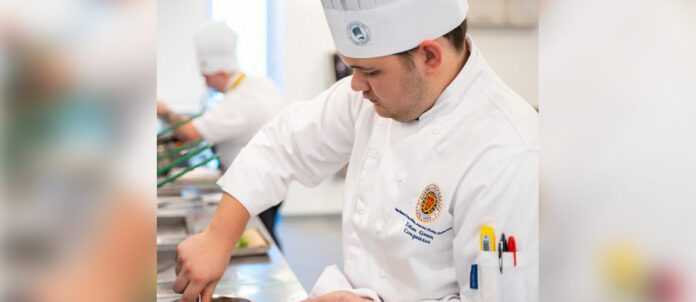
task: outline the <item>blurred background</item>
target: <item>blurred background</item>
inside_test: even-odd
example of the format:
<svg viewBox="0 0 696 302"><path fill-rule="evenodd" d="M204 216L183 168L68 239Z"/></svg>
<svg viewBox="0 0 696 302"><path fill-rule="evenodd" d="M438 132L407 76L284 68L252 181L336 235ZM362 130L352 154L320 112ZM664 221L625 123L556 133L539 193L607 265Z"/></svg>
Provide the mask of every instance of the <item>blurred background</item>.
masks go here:
<svg viewBox="0 0 696 302"><path fill-rule="evenodd" d="M696 244L694 213L696 213L696 159L693 155L696 150L696 92L693 88L696 78L696 2L679 0L661 1L634 0L630 1L583 1L556 0L542 2L540 8L540 65L541 204L541 291L543 301L695 301L696 263L691 252Z"/></svg>
<svg viewBox="0 0 696 302"><path fill-rule="evenodd" d="M155 171L154 157L147 150L155 148L154 136L156 127L152 117L155 113L156 58L156 1L6 1L0 1L0 56L1 100L0 173L1 177L0 248L0 301L136 301L153 295L155 275L155 179L142 171Z"/></svg>
<svg viewBox="0 0 696 302"><path fill-rule="evenodd" d="M180 237L165 233L173 229L195 234L220 195L213 185L222 165L216 159L205 163L197 170L166 184L162 181L202 162L174 139L176 159L181 158L175 169L163 169L158 146L172 143L171 136L158 136L171 125L156 119L156 100L162 100L179 113L196 115L223 99L221 93L207 88L200 73L192 40L197 29L208 20L222 21L238 33L237 53L241 70L250 76L267 77L277 86L284 104L310 99L336 81L341 72L319 1L150 0L89 0L23 1L1 0L0 5L0 301L138 301L166 297L171 275L170 248ZM696 210L696 89L696 2L689 0L622 0L610 1L588 0L471 0L470 33L486 59L504 81L540 111L541 129L541 301L694 301L696 235L694 221ZM340 220L343 180L340 172L314 189L293 184L276 220L277 243L259 220L251 222L263 238L257 247L251 233L249 257L241 259L219 291L267 298L292 293L298 301L328 264L342 264ZM200 155L208 159L217 151L206 147Z"/></svg>

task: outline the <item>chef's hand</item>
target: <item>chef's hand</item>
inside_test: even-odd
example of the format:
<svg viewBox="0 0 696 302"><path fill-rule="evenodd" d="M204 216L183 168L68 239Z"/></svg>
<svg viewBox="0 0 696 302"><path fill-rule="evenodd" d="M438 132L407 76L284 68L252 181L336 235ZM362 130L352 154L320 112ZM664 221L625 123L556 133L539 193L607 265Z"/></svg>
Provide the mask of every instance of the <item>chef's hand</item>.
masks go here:
<svg viewBox="0 0 696 302"><path fill-rule="evenodd" d="M337 301L344 302L358 302L373 301L373 300L366 298L361 297L351 292L347 291L335 291L321 296L306 300L303 302L339 302Z"/></svg>
<svg viewBox="0 0 696 302"><path fill-rule="evenodd" d="M218 238L213 234L208 231L203 232L189 237L177 246L176 272L177 276L173 286L174 292L183 294L181 302L196 302L200 293L203 302L209 302L217 283L222 276L226 268L230 258L230 251L220 245L224 238Z"/></svg>
<svg viewBox="0 0 696 302"><path fill-rule="evenodd" d="M164 117L170 113L171 111L171 110L167 104L161 100L158 100L157 103L157 116L160 117Z"/></svg>
<svg viewBox="0 0 696 302"><path fill-rule="evenodd" d="M196 302L200 294L201 302L210 302L217 283L223 275L228 265L234 246L241 236L249 219L249 214L239 201L230 195L225 193L211 222L204 232L188 237L176 247L176 267L175 271L177 276L173 286L174 292L183 294L180 302Z"/></svg>

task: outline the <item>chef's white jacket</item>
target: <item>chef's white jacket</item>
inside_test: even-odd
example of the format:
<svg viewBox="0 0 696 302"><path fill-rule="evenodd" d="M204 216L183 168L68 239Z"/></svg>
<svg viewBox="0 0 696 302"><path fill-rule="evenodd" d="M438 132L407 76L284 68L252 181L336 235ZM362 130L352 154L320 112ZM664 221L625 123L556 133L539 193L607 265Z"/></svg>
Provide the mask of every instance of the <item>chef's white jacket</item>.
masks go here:
<svg viewBox="0 0 696 302"><path fill-rule="evenodd" d="M471 55L465 66L432 107L415 121L404 123L378 116L370 103L350 88L350 78L340 81L314 99L289 108L256 135L219 182L223 190L234 196L254 215L284 199L290 181L296 180L306 185L316 185L348 162L343 211L343 248L345 276L353 289L362 295L389 301L447 300L452 301L537 301L538 215L538 154L537 113L528 103L505 85L490 68L473 43L468 39ZM515 236L518 248L516 267L510 252L503 256L503 274L499 272L497 252L480 251L479 234L483 225L493 226L497 240L502 233ZM478 264L476 290L470 282L472 264ZM323 285L332 281L320 280Z"/></svg>
<svg viewBox="0 0 696 302"><path fill-rule="evenodd" d="M220 160L224 167L229 167L234 159L240 151L263 126L275 117L282 106L282 96L274 84L268 79L248 76L244 76L236 87L228 89L225 93L224 99L214 104L205 111L203 115L193 121L194 126L207 141L215 144L220 155ZM238 72L230 79L230 83L235 83L243 74Z"/></svg>

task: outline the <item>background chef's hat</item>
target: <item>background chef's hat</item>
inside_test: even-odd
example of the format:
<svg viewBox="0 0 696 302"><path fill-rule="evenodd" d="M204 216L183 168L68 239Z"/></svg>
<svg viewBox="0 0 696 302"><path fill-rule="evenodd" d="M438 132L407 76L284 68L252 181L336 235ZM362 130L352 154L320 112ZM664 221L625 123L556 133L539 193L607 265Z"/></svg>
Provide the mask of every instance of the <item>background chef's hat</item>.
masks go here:
<svg viewBox="0 0 696 302"><path fill-rule="evenodd" d="M469 6L467 0L322 0L325 14L338 52L346 56L354 58L370 58L390 55L414 48L424 40L434 39L444 35L461 24L467 16Z"/></svg>
<svg viewBox="0 0 696 302"><path fill-rule="evenodd" d="M211 22L199 29L194 36L194 41L200 69L203 74L211 74L223 71L231 72L238 70L238 64L236 54L237 34L232 30L223 22Z"/></svg>

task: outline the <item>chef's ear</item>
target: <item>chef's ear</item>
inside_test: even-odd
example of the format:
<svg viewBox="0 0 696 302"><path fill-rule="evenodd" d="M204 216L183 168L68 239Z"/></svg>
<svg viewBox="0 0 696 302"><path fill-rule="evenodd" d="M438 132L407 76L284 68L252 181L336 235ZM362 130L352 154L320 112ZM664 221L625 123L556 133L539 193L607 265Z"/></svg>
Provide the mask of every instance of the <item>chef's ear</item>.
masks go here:
<svg viewBox="0 0 696 302"><path fill-rule="evenodd" d="M425 72L430 75L434 74L441 68L443 59L443 52L442 45L432 40L425 40L419 44L419 48L421 55L421 59L423 60L425 67Z"/></svg>

